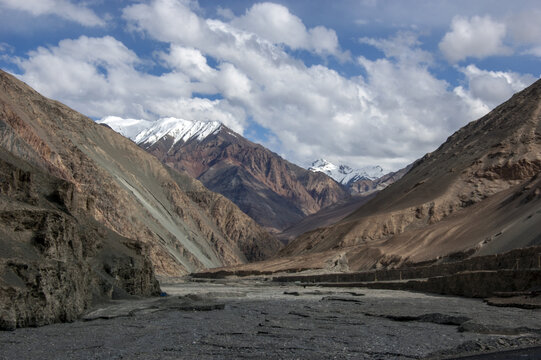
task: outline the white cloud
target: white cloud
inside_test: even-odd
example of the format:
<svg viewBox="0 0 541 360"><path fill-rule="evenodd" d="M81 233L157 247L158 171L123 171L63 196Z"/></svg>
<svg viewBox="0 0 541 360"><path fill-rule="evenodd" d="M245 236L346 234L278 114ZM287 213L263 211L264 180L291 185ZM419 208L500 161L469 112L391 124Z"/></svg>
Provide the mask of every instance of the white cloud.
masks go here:
<svg viewBox="0 0 541 360"><path fill-rule="evenodd" d="M144 130L152 126L153 122L141 119L127 119L115 116L107 116L97 121L97 123L105 124L124 136L130 138L134 138L138 134Z"/></svg>
<svg viewBox="0 0 541 360"><path fill-rule="evenodd" d="M541 23L539 20L541 17L541 10L532 8L527 11L523 11L508 17L505 22L508 24L509 32L516 45L522 48L522 53L529 54L539 57L541 57Z"/></svg>
<svg viewBox="0 0 541 360"><path fill-rule="evenodd" d="M234 100L236 99L241 101L250 97L251 87L251 81L247 76L233 65L228 63L225 63L220 66L220 72L216 81L217 86L219 87L220 91L226 98Z"/></svg>
<svg viewBox="0 0 541 360"><path fill-rule="evenodd" d="M341 54L339 49L338 40L337 36L334 30L326 28L322 26L317 26L310 29L309 32L309 45L308 49L311 49L318 54L333 54L340 58L345 60L349 56L346 54Z"/></svg>
<svg viewBox="0 0 541 360"><path fill-rule="evenodd" d="M105 21L96 15L96 13L83 5L78 4L74 4L68 0L0 0L0 7L27 12L34 16L49 15L55 15L70 21L76 22L85 26L105 26Z"/></svg>
<svg viewBox="0 0 541 360"><path fill-rule="evenodd" d="M0 53L13 53L14 49L14 47L9 44L4 42L0 42Z"/></svg>
<svg viewBox="0 0 541 360"><path fill-rule="evenodd" d="M128 21L132 30L149 33L154 37L160 40L170 42L175 42L182 41L195 47L197 43L205 41L208 31L204 20L191 11L190 6L190 2L186 0L174 1L176 0L156 0L149 4L137 4L126 7L123 11L123 17Z"/></svg>
<svg viewBox="0 0 541 360"><path fill-rule="evenodd" d="M472 99L477 100L477 106L481 109L480 112L487 112L501 103L507 100L515 93L523 89L533 83L536 79L531 75L525 75L513 72L492 71L482 70L474 65L469 65L459 70L465 75L468 82L468 90L461 89L457 90L461 96L465 95Z"/></svg>
<svg viewBox="0 0 541 360"><path fill-rule="evenodd" d="M532 43L541 44L541 23L539 20L541 16L541 9L530 9L527 11L523 11L509 17L506 22L507 22L509 30L514 40L520 43Z"/></svg>
<svg viewBox="0 0 541 360"><path fill-rule="evenodd" d="M308 34L306 28L300 18L290 13L288 9L282 5L271 3L257 3L247 10L246 14L233 20L232 25L239 29L245 30L256 34L263 38L276 44L281 43L285 44L295 49L300 48L306 48L308 41Z"/></svg>
<svg viewBox="0 0 541 360"><path fill-rule="evenodd" d="M211 100L204 98L190 98L182 97L176 99L172 98L168 99L163 99L152 103L151 109L162 117L175 117L189 120L210 121L219 121L238 133L243 134L246 125L245 121L246 115L244 110L240 107L232 105L228 100Z"/></svg>
<svg viewBox="0 0 541 360"><path fill-rule="evenodd" d="M305 49L322 55L327 54L331 54L341 57L343 56L340 52L337 35L334 30L319 26L307 30L301 19L290 13L288 8L282 5L266 2L255 4L242 16L236 18L231 21L232 25L239 29L251 32L275 44L284 44L293 49Z"/></svg>
<svg viewBox="0 0 541 360"><path fill-rule="evenodd" d="M170 68L183 71L192 77L199 80L203 80L215 75L215 70L210 67L207 63L207 60L198 49L185 47L175 45L171 45L168 53L163 52L158 55L167 63Z"/></svg>
<svg viewBox="0 0 541 360"><path fill-rule="evenodd" d="M41 47L29 53L27 58L17 58L13 60L24 73L19 77L46 96L60 100L89 116L101 118L109 115L126 117L152 119L171 116L188 119L205 120L218 120L242 133L244 128L245 117L244 110L232 105L225 99L210 100L192 97L193 93L216 92L216 87L199 81L190 81L193 74L200 80L206 72L216 72L202 62L196 50L173 48L170 55L173 70L158 76L147 74L136 69L142 62L133 51L112 37L92 38L83 36L74 40L62 40L57 46L47 48ZM173 63L179 51L193 55L182 63Z"/></svg>
<svg viewBox="0 0 541 360"><path fill-rule="evenodd" d="M512 50L504 45L503 41L506 35L506 24L495 21L489 16L482 17L474 16L469 19L458 16L453 18L451 26L451 31L446 33L439 45L440 50L449 61L454 63L465 59L469 57L482 58L495 55L508 55L512 53Z"/></svg>
<svg viewBox="0 0 541 360"><path fill-rule="evenodd" d="M233 19L235 16L232 10L228 8L224 8L220 6L218 6L216 10L217 14L224 19L229 20Z"/></svg>
<svg viewBox="0 0 541 360"><path fill-rule="evenodd" d="M468 84L454 89L446 82L435 77L431 71L435 60L423 47L415 33L401 32L389 39L362 38L362 42L378 48L385 56L379 59L357 58L365 76L347 77L324 65L308 66L288 53L288 48L310 49L314 52L330 52L338 42L333 30L320 27L306 29L302 21L280 5L269 7L283 18L269 20L272 26L283 21L286 27L299 31L289 37L279 32L267 34L264 30L238 28L234 21L203 18L194 8L194 4L187 1L157 0L148 3L138 3L124 9L123 16L131 29L144 36L168 46L167 50L156 53L156 59L164 68L160 76L146 73L143 63L135 53L111 37L64 40L54 47L40 48L17 60L23 73L22 78L47 96L56 98L91 116L100 117L111 115L127 118L152 120L162 117L221 121L234 130L242 133L251 120L270 132L265 144L294 162L304 163L322 156L332 161L342 159L357 167L378 164L389 170L403 166L435 148L459 127L485 113L506 89L484 96L479 93L489 80L464 69ZM518 78L512 77L514 86L520 87ZM210 95L213 100L202 98L198 94ZM249 18L253 7L243 16Z"/></svg>
<svg viewBox="0 0 541 360"><path fill-rule="evenodd" d="M535 47L531 47L524 51L524 54L528 54L533 55L539 57L541 57L541 46L533 46Z"/></svg>
<svg viewBox="0 0 541 360"><path fill-rule="evenodd" d="M363 38L359 39L360 42L371 45L381 50L387 58L393 58L398 59L401 63L418 64L424 64L431 65L433 62L433 56L427 51L420 49L421 44L416 34L409 32L402 31L397 33L394 37L386 39Z"/></svg>

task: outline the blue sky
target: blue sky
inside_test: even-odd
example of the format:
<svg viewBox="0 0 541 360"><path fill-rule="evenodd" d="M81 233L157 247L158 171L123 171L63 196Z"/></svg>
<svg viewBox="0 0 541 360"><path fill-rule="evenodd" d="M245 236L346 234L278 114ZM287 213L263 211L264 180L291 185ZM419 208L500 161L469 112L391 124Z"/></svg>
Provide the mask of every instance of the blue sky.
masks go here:
<svg viewBox="0 0 541 360"><path fill-rule="evenodd" d="M432 151L451 134L466 123L479 117L537 79L541 73L541 5L536 1L345 0L341 1L297 0L266 2L244 1L183 0L117 1L93 0L0 0L0 67L14 74L45 95L58 100L95 119L113 116L129 119L155 120L170 117L207 121L218 120L252 140L263 144L291 161L304 165L320 157L357 166L381 165L387 170L395 170Z"/></svg>

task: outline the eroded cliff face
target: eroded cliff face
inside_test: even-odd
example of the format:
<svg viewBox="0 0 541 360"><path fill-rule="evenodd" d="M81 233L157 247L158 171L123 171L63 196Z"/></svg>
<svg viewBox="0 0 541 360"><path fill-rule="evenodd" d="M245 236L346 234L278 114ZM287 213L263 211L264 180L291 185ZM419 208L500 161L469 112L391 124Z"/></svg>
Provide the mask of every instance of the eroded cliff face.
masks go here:
<svg viewBox="0 0 541 360"><path fill-rule="evenodd" d="M160 161L109 128L100 125L60 103L44 98L29 87L6 73L0 71L0 147L35 166L48 174L59 178L70 184L56 190L56 196L66 199L65 206L68 211L76 216L87 216L124 237L132 239L148 246L152 263L157 274L165 276L177 276L193 271L220 266L246 263L246 258L260 259L273 253L280 245L278 241L264 233L260 227L226 199L218 202L199 201L201 197L213 197L202 185L195 198L189 196L182 188L183 184ZM232 223L238 221L244 225L241 232L228 231L220 215L224 215ZM223 207L229 210L216 211Z"/></svg>
<svg viewBox="0 0 541 360"><path fill-rule="evenodd" d="M68 209L74 207L73 184L45 173L0 148L0 329L13 329L17 327L45 325L54 322L75 320L96 301L133 295L149 296L158 294L160 290L148 253L148 249L141 244L118 235L87 216L73 213Z"/></svg>
<svg viewBox="0 0 541 360"><path fill-rule="evenodd" d="M235 203L242 210L261 225L274 232L278 232L327 206L349 198L348 192L328 176L303 169L289 162L262 146L251 142L222 125L219 130L202 140L195 139L173 143L172 137L166 136L159 141L151 144L142 143L139 145L157 157L166 164L191 176L198 179L208 188L223 195Z"/></svg>
<svg viewBox="0 0 541 360"><path fill-rule="evenodd" d="M484 240L512 228L517 237L507 237L508 244L501 244L497 247L513 248L513 242L518 246L528 246L540 241L541 230L537 229L532 236L521 230L519 224L535 217L541 205L535 197L528 204L509 200L524 191L520 188L533 181L541 171L541 80L519 93L484 117L460 129L435 151L420 159L404 177L378 194L375 198L347 217L334 225L304 234L287 246L281 254L286 256L328 251L341 251L350 255L350 260L365 269L378 265L390 266L409 261L422 261L439 257L455 252L474 250L489 252L494 243ZM528 239L529 243L517 240L518 236ZM485 235L478 233L475 228L483 229ZM466 233L460 229L470 229Z"/></svg>

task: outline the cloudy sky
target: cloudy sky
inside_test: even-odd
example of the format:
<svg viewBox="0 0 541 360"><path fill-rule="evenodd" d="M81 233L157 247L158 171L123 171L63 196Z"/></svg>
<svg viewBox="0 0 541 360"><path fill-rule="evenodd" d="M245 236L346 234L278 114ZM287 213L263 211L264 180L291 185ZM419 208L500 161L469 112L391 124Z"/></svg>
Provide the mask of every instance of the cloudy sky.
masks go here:
<svg viewBox="0 0 541 360"><path fill-rule="evenodd" d="M47 96L61 101L96 120L107 116L151 120L168 117L196 120L219 120L234 130L301 165L321 157L355 166L381 165L387 170L395 170L432 151L457 129L482 115L541 76L541 3L537 1L451 0L278 0L273 2L193 0L108 1L104 0L0 0L0 67L14 74Z"/></svg>

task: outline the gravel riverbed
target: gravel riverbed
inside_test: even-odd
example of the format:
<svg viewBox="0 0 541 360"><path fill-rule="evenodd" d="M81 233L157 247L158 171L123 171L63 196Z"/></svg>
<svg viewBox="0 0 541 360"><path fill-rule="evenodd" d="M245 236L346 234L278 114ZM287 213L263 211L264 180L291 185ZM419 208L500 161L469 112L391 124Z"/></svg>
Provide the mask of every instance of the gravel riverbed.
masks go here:
<svg viewBox="0 0 541 360"><path fill-rule="evenodd" d="M241 281L162 284L162 288L169 296L155 299L115 301L92 310L81 321L0 332L0 359L7 359L259 359L271 358L284 359L396 359L451 358L474 353L506 350L541 345L541 311L487 306L482 300L399 291L347 288L325 288L297 286L293 284L281 285L265 281Z"/></svg>

